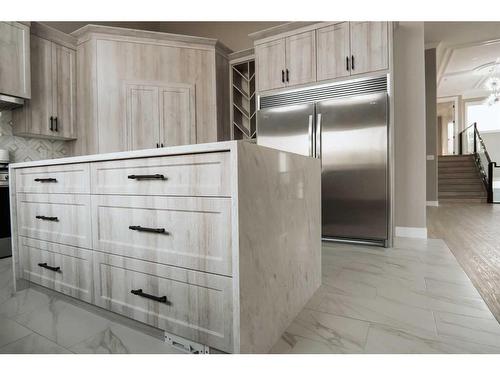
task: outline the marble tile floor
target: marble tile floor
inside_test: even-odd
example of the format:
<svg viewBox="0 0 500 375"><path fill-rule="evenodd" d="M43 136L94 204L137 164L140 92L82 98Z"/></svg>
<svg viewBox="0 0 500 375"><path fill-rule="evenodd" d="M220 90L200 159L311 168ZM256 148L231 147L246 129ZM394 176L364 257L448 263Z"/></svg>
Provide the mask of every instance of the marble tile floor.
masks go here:
<svg viewBox="0 0 500 375"><path fill-rule="evenodd" d="M272 349L270 353L500 353L500 326L443 240L413 240L399 238L391 249L351 245L324 243L322 256L323 284ZM0 260L0 353L179 353L159 340L160 332L146 326L130 324L130 320L39 287L34 286L13 295L10 269L11 259Z"/></svg>
<svg viewBox="0 0 500 375"><path fill-rule="evenodd" d="M65 354L78 353L93 354L110 353L125 354L129 353L140 354L183 354L161 341L161 331L149 327L112 313L94 307L41 287L34 286L13 295L11 265L11 258L0 260L0 354Z"/></svg>
<svg viewBox="0 0 500 375"><path fill-rule="evenodd" d="M276 353L464 353L500 353L500 326L443 240L420 240L397 238L393 248L387 249L362 246L324 243L322 256L323 282L318 291L288 328L271 352Z"/></svg>

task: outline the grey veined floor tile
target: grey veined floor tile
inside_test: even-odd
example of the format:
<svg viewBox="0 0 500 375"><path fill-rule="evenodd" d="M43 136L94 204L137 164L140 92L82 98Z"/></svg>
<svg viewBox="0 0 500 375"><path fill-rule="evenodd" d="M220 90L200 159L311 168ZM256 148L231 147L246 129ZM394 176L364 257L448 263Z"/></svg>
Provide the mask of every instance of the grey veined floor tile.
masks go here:
<svg viewBox="0 0 500 375"><path fill-rule="evenodd" d="M368 331L369 323L357 320L336 316L326 313L304 309L287 329L285 333L276 345L272 348L271 353L291 353L295 354L304 353L362 353L364 347Z"/></svg>
<svg viewBox="0 0 500 375"><path fill-rule="evenodd" d="M436 312L435 314L437 329L439 336L446 337L479 344L494 346L500 349L500 326L494 318L487 319L471 317L455 314Z"/></svg>
<svg viewBox="0 0 500 375"><path fill-rule="evenodd" d="M1 304L0 305L0 316L12 317L38 309L46 305L55 300L55 297L52 297L46 294L30 288L17 292Z"/></svg>
<svg viewBox="0 0 500 375"><path fill-rule="evenodd" d="M35 310L15 317L16 321L62 346L67 348L92 336L106 328L108 324L107 320L81 308L60 300L56 300Z"/></svg>
<svg viewBox="0 0 500 375"><path fill-rule="evenodd" d="M500 353L500 348L468 342L466 341L440 337L432 339L412 334L393 328L375 324L370 326L365 349L365 353L378 354L431 354L444 353L457 354L480 353Z"/></svg>
<svg viewBox="0 0 500 375"><path fill-rule="evenodd" d="M106 328L93 336L71 347L70 350L76 353L99 354L181 354L183 353L159 339L130 328L119 324L109 324Z"/></svg>
<svg viewBox="0 0 500 375"><path fill-rule="evenodd" d="M23 337L28 335L32 332L25 327L10 319L2 317L0 317L0 347L1 347L18 340Z"/></svg>
<svg viewBox="0 0 500 375"><path fill-rule="evenodd" d="M12 343L0 348L0 353L5 354L72 354L70 351L60 346L48 339L36 333L32 333Z"/></svg>

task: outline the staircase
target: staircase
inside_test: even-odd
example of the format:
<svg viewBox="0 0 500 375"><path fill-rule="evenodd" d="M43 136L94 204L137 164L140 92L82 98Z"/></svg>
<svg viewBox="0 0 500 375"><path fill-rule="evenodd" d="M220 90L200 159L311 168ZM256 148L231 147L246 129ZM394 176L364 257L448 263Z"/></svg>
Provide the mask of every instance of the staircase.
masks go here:
<svg viewBox="0 0 500 375"><path fill-rule="evenodd" d="M474 155L449 155L445 156L439 156L438 161L438 196L439 202L487 202L487 193L481 176L474 160Z"/></svg>

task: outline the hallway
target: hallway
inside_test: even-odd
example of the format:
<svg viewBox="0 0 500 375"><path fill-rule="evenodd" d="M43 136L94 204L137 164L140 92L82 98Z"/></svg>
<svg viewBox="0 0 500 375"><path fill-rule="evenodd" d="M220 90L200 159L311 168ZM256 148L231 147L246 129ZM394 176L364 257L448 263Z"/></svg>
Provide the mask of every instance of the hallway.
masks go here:
<svg viewBox="0 0 500 375"><path fill-rule="evenodd" d="M444 240L455 256L485 301L495 317L500 323L500 205L479 203L446 203L436 207L427 207L427 223L429 238L440 238Z"/></svg>

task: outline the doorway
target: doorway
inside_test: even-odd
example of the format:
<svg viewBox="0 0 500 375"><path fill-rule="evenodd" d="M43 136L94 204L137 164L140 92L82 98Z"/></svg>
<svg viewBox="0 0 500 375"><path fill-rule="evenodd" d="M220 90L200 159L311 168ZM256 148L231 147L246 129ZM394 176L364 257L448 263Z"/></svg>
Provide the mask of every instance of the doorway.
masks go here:
<svg viewBox="0 0 500 375"><path fill-rule="evenodd" d="M457 129L455 115L455 101L445 101L437 104L438 128L437 134L438 138L438 155L452 155L457 154L456 143Z"/></svg>

